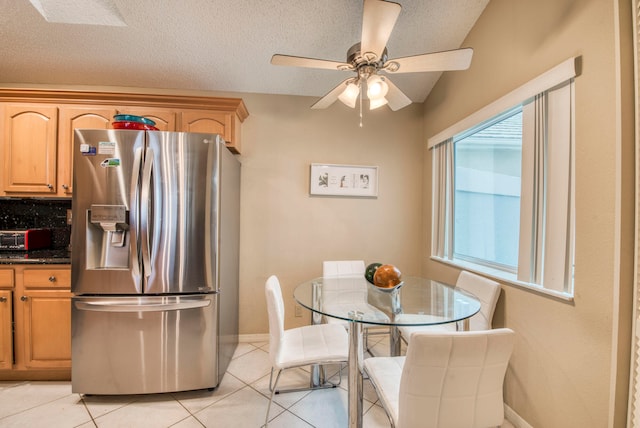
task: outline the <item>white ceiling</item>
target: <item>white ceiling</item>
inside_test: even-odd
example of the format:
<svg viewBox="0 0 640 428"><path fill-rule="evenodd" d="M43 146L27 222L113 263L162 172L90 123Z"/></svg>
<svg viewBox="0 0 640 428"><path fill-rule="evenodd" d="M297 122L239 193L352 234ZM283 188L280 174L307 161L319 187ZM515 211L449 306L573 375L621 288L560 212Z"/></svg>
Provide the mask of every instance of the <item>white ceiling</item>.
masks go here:
<svg viewBox="0 0 640 428"><path fill-rule="evenodd" d="M0 0L0 83L119 86L132 87L322 96L347 77L349 72L286 67L270 65L270 57L277 53L346 62L346 51L361 38L362 0L113 0L127 26L103 26L49 23L28 0ZM387 46L391 58L459 48L489 0L399 0L402 10ZM441 73L412 73L392 76L393 82L415 102L423 102Z"/></svg>

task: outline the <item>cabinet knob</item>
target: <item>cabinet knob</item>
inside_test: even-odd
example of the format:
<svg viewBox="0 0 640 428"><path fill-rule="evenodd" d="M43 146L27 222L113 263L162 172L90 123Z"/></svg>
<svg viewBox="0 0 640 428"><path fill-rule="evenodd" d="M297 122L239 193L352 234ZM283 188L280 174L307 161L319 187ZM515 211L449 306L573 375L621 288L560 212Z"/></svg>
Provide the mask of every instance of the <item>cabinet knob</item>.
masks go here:
<svg viewBox="0 0 640 428"><path fill-rule="evenodd" d="M52 275L53 276L51 276L47 279L51 282L56 282L56 277Z"/></svg>
<svg viewBox="0 0 640 428"><path fill-rule="evenodd" d="M26 296L21 296L20 300L24 302L26 302L28 299L28 297Z"/></svg>
<svg viewBox="0 0 640 428"><path fill-rule="evenodd" d="M49 184L45 185L51 190L53 189L53 185Z"/></svg>
<svg viewBox="0 0 640 428"><path fill-rule="evenodd" d="M7 298L5 297L0 297L0 303L3 303L7 301Z"/></svg>
<svg viewBox="0 0 640 428"><path fill-rule="evenodd" d="M64 190L68 190L69 188L69 186L65 184L61 184L63 185L61 186Z"/></svg>

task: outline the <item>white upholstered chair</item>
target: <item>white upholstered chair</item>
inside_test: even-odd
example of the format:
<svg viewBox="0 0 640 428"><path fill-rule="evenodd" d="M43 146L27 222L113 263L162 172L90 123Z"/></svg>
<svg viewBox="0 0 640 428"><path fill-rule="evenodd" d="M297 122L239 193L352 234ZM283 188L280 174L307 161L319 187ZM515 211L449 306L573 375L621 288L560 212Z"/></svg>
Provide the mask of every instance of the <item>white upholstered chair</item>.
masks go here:
<svg viewBox="0 0 640 428"><path fill-rule="evenodd" d="M323 261L323 278L364 278L366 269L364 260L343 260L339 261ZM369 335L374 334L389 334L389 328L382 327L378 325L363 324L365 350L368 350L368 343ZM370 306L367 302L367 292L365 288L362 297L362 305L359 307L354 306L355 309L366 312L376 311L377 317L388 318L384 314ZM347 328L348 322L343 320L329 317L325 317L325 322L332 324L339 324ZM325 294L325 305L331 305L331 293L329 289Z"/></svg>
<svg viewBox="0 0 640 428"><path fill-rule="evenodd" d="M342 261L323 261L323 278L349 278L364 277L365 271L365 265L363 260L346 260ZM345 290L333 290L325 284L323 298L323 306L328 307L332 305L341 305L344 303L340 299L340 295ZM331 324L338 324L343 325L346 329L348 321L330 317L324 317L324 322ZM366 290L363 290L363 305L366 301ZM320 323L314 317L313 323ZM350 299L348 303L353 303Z"/></svg>
<svg viewBox="0 0 640 428"><path fill-rule="evenodd" d="M491 330L458 332L430 331L417 332L410 336L406 357L377 357L364 360L364 367L393 426L397 428L482 428L502 426L504 419L503 394L503 382L514 344L514 331L503 328Z"/></svg>
<svg viewBox="0 0 640 428"><path fill-rule="evenodd" d="M284 306L281 288L277 277L273 275L266 280L265 289L268 313L270 341L269 346L269 354L272 366L269 387L271 393L264 424L268 424L269 412L281 373L286 369L315 364L322 364L345 363L348 359L348 334L342 326L333 324L312 325L284 330ZM275 382L273 382L273 375L276 370Z"/></svg>
<svg viewBox="0 0 640 428"><path fill-rule="evenodd" d="M364 261L360 260L347 260L343 261L323 261L323 277L331 278L342 277L364 277L365 271L366 270Z"/></svg>
<svg viewBox="0 0 640 428"><path fill-rule="evenodd" d="M499 283L476 274L466 271L461 271L456 282L456 287L471 293L479 299L481 303L481 307L480 311L469 319L469 330L473 331L480 330L490 330L493 316L501 288ZM400 332L405 341L409 342L409 338L414 332L421 331L456 331L456 323L449 323L431 326L409 326L399 327Z"/></svg>

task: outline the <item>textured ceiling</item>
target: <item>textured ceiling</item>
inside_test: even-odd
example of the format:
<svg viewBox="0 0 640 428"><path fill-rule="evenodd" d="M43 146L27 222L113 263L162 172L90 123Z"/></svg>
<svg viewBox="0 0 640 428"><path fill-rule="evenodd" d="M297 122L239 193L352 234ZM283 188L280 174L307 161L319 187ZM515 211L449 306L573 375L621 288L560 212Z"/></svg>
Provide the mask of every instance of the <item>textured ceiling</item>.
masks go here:
<svg viewBox="0 0 640 428"><path fill-rule="evenodd" d="M0 83L114 86L321 96L349 76L349 72L271 66L270 57L277 53L345 62L347 50L361 39L362 0L113 0L127 25L121 27L48 23L28 0L0 0ZM387 46L389 58L393 58L459 48L489 0L399 0L402 10ZM392 76L393 82L415 102L423 102L441 73L413 73Z"/></svg>

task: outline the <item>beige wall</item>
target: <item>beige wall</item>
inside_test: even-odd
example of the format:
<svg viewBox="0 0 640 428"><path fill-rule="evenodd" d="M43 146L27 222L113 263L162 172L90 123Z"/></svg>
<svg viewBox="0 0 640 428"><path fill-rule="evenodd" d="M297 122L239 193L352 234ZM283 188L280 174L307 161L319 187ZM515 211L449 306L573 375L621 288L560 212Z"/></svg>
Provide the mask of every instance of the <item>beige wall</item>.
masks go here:
<svg viewBox="0 0 640 428"><path fill-rule="evenodd" d="M250 114L243 126L242 181L240 329L242 334L267 333L268 329L264 293L264 282L269 275L277 274L281 282L285 299L286 328L309 323L309 315L305 310L303 318L294 318L293 288L307 279L322 275L322 260L363 259L367 263L377 261L395 264L405 274L420 274L422 227L423 120L420 106L416 104L395 113L386 108L375 111L364 111L363 128L359 127L357 110L348 109L338 102L327 110L313 110L309 108L317 98L242 94ZM377 199L318 197L309 197L309 163L329 163L379 166L379 195Z"/></svg>
<svg viewBox="0 0 640 428"><path fill-rule="evenodd" d="M629 326L633 269L633 131L630 105L630 14L626 0L619 0L625 25L622 87L617 89L615 0L492 0L464 44L475 49L473 64L469 71L445 73L423 107L417 104L396 112L382 111L365 112L364 127L359 129L357 113L337 103L326 111L309 110L316 98L245 94L209 93L201 94L243 97L251 116L243 124L240 305L241 334L260 334L268 331L263 285L268 275L277 274L283 285L287 313L286 328L308 323L309 317L294 318L292 291L297 283L321 274L321 261L328 259L359 259L395 263L406 274L421 274L454 282L459 271L429 260L430 236L430 158L425 139L571 56L582 56L581 74L576 80L576 253L574 302L563 302L504 284L493 326L509 326L517 332L517 344L506 379L505 402L535 428L624 426L628 372ZM380 189L378 199L309 197L309 164L313 162L376 165L380 167Z"/></svg>
<svg viewBox="0 0 640 428"><path fill-rule="evenodd" d="M537 427L591 427L624 426L628 372L629 315L632 275L633 211L633 125L629 112L631 87L629 59L630 26L629 1L619 1L624 21L623 40L623 87L618 91L617 50L616 2L604 0L551 0L535 1L492 0L463 44L474 48L473 66L466 72L445 74L425 103L425 135L431 136L571 56L581 56L581 73L576 79L576 153L576 195L575 298L573 302L562 301L504 284L493 326L508 326L517 332L517 342L505 383L505 402L531 425ZM456 270L429 259L430 219L430 154L425 148L425 214L424 271L431 276L452 280L457 274Z"/></svg>
<svg viewBox="0 0 640 428"><path fill-rule="evenodd" d="M385 107L374 111L363 110L363 128L359 127L358 109L350 109L338 102L326 110L311 110L310 106L319 98L208 91L170 90L139 88L0 83L1 87L12 88L69 89L135 93L233 97L242 98L250 114L242 126L242 154L238 156L242 164L240 270L240 333L246 335L269 333L263 284L270 275L277 274L282 285L286 312L285 328L309 324L310 314L305 309L301 318L294 317L293 288L302 282L321 275L323 260L363 259L366 263L379 262L395 264L405 275L419 275L421 271L423 173L423 117L421 104L414 104L395 113ZM309 175L311 163L323 163L379 166L379 196L374 198L309 197Z"/></svg>

